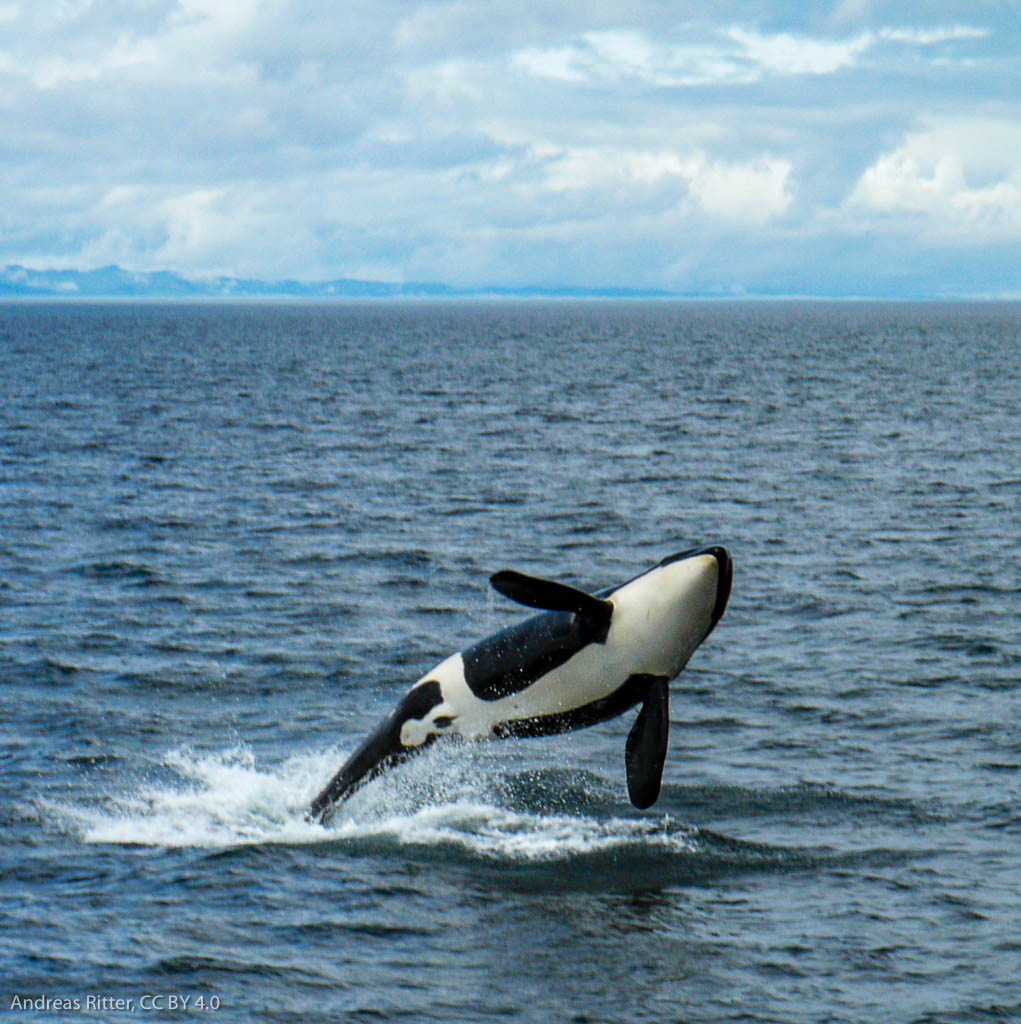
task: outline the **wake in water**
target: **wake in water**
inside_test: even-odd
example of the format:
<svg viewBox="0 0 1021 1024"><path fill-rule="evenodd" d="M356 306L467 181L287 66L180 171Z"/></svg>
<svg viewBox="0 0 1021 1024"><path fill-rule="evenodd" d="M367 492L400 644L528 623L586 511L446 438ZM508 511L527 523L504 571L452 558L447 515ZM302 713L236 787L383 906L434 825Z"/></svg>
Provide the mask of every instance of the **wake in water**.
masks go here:
<svg viewBox="0 0 1021 1024"><path fill-rule="evenodd" d="M748 842L679 821L668 813L640 814L620 804L618 788L598 774L560 766L526 769L473 744L432 747L415 760L366 784L342 804L325 826L306 821L309 802L342 755L336 748L300 753L275 766L263 767L244 745L206 755L175 748L159 764L160 780L70 803L46 802L37 808L46 821L88 843L218 851L256 847L324 845L346 858L376 857L497 869L512 884L534 885L539 870L550 885L645 888L697 883L748 872L790 872L900 859L902 852L879 848L837 850ZM858 801L825 790L797 788L789 793L757 794L757 799L780 799L783 811L797 818L799 805L807 801L814 815ZM682 814L693 789L666 794L666 804ZM723 792L724 803L734 806L734 794ZM870 800L859 807L871 815Z"/></svg>
<svg viewBox="0 0 1021 1024"><path fill-rule="evenodd" d="M276 767L260 767L249 749L238 747L217 753L198 754L186 749L171 750L160 763L168 777L123 794L109 793L97 804L48 804L45 813L88 843L219 849L245 845L335 843L357 851L365 847L439 848L490 861L530 863L634 852L694 855L701 847L698 830L661 816L622 817L594 814L592 804L604 804L598 777L575 773L563 799L549 792L549 780L529 771L507 777L475 746L428 751L415 762L364 786L343 805L325 827L304 820L309 800L339 758L336 749L296 755Z"/></svg>

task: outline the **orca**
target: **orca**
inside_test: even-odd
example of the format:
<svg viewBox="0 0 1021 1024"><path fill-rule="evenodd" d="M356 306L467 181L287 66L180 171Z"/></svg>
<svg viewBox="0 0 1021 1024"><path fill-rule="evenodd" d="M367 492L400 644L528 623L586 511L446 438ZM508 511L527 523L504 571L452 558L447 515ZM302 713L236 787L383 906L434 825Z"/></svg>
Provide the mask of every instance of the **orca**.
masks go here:
<svg viewBox="0 0 1021 1024"><path fill-rule="evenodd" d="M678 552L620 586L592 594L565 584L503 569L489 580L499 594L541 612L450 656L414 684L391 712L355 751L310 805L307 820L324 823L336 805L364 784L446 735L473 740L552 735L588 726L642 705L626 741L625 764L629 799L639 809L649 808L658 800L669 735L669 685L721 619L731 592L733 564L727 548L711 545Z"/></svg>

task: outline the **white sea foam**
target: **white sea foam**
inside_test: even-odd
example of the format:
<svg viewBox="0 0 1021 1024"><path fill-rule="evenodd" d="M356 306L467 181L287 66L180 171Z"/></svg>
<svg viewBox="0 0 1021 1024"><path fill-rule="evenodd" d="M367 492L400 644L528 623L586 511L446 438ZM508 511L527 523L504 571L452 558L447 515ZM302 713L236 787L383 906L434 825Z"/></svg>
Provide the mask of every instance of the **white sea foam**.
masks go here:
<svg viewBox="0 0 1021 1024"><path fill-rule="evenodd" d="M471 747L427 753L407 766L364 787L345 803L326 827L306 822L304 815L313 795L343 758L335 749L298 754L276 765L261 766L248 748L240 747L215 753L195 753L185 747L168 752L161 764L171 777L106 795L98 804L49 804L45 812L88 843L217 849L244 845L332 843L347 845L378 842L411 848L450 846L481 858L530 862L556 860L637 847L674 852L693 852L699 845L693 830L664 818L598 817L580 812L552 814L515 809L506 796L504 778L493 761Z"/></svg>

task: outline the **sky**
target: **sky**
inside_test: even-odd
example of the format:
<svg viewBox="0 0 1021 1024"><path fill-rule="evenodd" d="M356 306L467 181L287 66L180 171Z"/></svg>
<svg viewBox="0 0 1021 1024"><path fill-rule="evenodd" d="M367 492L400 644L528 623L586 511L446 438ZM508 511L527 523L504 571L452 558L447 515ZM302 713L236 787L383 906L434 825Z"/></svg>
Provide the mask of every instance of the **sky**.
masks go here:
<svg viewBox="0 0 1021 1024"><path fill-rule="evenodd" d="M88 269L116 264L133 271L171 270L189 276L442 282L457 287L618 287L710 295L1021 296L1021 2L882 0L720 2L497 0L0 0L0 265Z"/></svg>

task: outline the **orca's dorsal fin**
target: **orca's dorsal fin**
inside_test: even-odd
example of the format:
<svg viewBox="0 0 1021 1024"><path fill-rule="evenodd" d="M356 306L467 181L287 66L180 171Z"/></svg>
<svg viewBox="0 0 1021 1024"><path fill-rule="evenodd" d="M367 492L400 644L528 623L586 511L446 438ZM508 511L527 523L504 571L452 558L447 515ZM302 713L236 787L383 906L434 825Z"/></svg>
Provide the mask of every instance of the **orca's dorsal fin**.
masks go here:
<svg viewBox="0 0 1021 1024"><path fill-rule="evenodd" d="M652 677L641 709L628 735L625 754L628 791L632 804L640 809L646 809L657 801L659 795L669 736L669 681L664 677Z"/></svg>
<svg viewBox="0 0 1021 1024"><path fill-rule="evenodd" d="M513 570L502 570L492 575L489 580L496 591L515 602L530 607L548 611L564 611L576 613L584 619L608 630L613 610L612 603L565 584L530 576Z"/></svg>

